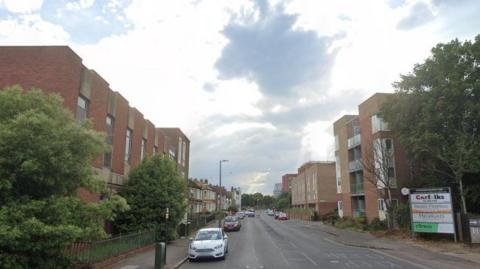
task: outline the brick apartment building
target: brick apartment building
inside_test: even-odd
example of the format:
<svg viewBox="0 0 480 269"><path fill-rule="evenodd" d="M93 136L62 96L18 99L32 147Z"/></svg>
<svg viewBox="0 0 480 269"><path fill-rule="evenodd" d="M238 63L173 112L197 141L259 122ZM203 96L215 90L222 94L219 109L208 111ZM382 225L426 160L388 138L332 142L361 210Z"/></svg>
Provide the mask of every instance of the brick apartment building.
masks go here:
<svg viewBox="0 0 480 269"><path fill-rule="evenodd" d="M311 208L318 212L321 215L334 211L337 206L337 202L335 178L335 162L316 162L308 162L302 165L298 170L298 175L291 181L292 203L292 207L303 208Z"/></svg>
<svg viewBox="0 0 480 269"><path fill-rule="evenodd" d="M108 83L99 74L83 65L80 57L67 46L0 46L0 89L17 84L28 90L32 88L39 88L48 93L56 93L63 97L65 107L69 109L78 120L90 119L95 130L103 132L107 135L107 143L110 147L111 151L98 158L92 165L98 173L100 179L108 183L109 187L115 190L122 186L126 181L128 172L139 164L145 157L160 153L167 143L163 141L176 139L176 137L170 138L170 132L163 132L163 128L156 128L150 120L145 119L142 113L134 107L130 107L128 101L119 93L111 89ZM179 170L188 176L188 162L189 140L179 129L175 128L182 138L181 154L176 153L176 162L183 165ZM99 197L80 189L79 194L84 200L97 201Z"/></svg>
<svg viewBox="0 0 480 269"><path fill-rule="evenodd" d="M291 183L293 179L298 175L296 174L286 174L282 176L282 191L283 193L287 193L291 192Z"/></svg>
<svg viewBox="0 0 480 269"><path fill-rule="evenodd" d="M392 132L388 129L388 125L378 115L381 106L390 94L382 93L376 93L359 105L359 115L346 115L337 120L334 124L336 168L336 176L338 199L338 211L340 216L353 217L365 216L370 223L374 218L385 219L385 189L378 181L373 171L378 168L378 144L386 151L390 152L392 160L388 162L388 174L390 186L394 188L392 194L393 202L403 202L404 198L400 193L401 188L408 185L410 178L410 170L404 151Z"/></svg>
<svg viewBox="0 0 480 269"><path fill-rule="evenodd" d="M168 156L176 162L178 170L183 178L187 180L189 176L189 160L190 142L187 136L178 128L156 128L157 132L159 132L160 136L160 143L163 147L162 152Z"/></svg>

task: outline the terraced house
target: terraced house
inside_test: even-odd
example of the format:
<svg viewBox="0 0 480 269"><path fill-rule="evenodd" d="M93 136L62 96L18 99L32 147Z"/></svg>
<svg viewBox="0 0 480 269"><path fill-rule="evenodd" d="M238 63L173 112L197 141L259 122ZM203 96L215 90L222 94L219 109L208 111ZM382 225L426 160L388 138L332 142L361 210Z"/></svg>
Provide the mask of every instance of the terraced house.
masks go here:
<svg viewBox="0 0 480 269"><path fill-rule="evenodd" d="M74 114L77 120L90 119L95 129L106 134L106 141L111 150L96 160L92 165L98 173L99 179L107 182L109 187L114 190L121 188L127 180L127 176L130 170L138 165L144 158L157 154L168 154L176 163L181 174L186 178L188 177L189 157L189 140L179 128L158 128L149 120L145 118L139 109L130 106L128 101L118 92L111 89L108 82L103 79L98 73L84 66L80 57L67 46L1 46L0 51L0 89L17 84L28 90L32 88L39 88L48 93L57 93L63 97L65 106ZM90 201L98 201L101 197L79 189L79 195L84 199Z"/></svg>

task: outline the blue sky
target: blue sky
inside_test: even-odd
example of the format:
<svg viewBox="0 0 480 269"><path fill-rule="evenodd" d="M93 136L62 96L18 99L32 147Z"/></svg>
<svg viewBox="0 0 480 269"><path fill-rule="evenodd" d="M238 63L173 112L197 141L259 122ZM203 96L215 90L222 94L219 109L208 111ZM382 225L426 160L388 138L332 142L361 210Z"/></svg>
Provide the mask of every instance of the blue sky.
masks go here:
<svg viewBox="0 0 480 269"><path fill-rule="evenodd" d="M245 191L271 193L283 173L295 172L298 166L309 160L333 160L332 123L343 114L356 113L358 104L375 92L393 92L392 83L398 79L400 74L409 72L415 63L423 61L435 44L457 38L461 40L474 38L480 31L480 2L473 0L345 0L328 1L308 0L229 0L179 0L171 1L149 0L122 1L118 0L0 0L0 45L69 45L81 56L86 66L95 70L157 126L177 126L182 128L191 140L191 176L217 181L218 159L229 159L224 168L226 185L240 186Z"/></svg>

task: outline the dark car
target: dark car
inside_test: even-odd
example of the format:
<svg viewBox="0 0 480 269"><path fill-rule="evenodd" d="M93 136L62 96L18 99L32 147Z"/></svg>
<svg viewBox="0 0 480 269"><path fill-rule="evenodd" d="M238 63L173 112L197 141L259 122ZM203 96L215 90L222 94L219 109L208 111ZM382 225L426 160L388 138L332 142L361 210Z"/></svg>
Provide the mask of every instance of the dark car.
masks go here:
<svg viewBox="0 0 480 269"><path fill-rule="evenodd" d="M239 231L241 227L241 223L238 217L234 216L227 216L224 220L224 222L223 227L224 231Z"/></svg>
<svg viewBox="0 0 480 269"><path fill-rule="evenodd" d="M255 211L253 211L249 210L245 212L245 215L248 217L255 217Z"/></svg>

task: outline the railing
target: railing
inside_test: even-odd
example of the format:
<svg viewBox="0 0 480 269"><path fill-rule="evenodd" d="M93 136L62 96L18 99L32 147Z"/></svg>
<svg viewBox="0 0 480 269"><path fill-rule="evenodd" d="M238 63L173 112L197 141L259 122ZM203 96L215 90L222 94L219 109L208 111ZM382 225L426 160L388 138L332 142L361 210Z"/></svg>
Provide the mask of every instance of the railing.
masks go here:
<svg viewBox="0 0 480 269"><path fill-rule="evenodd" d="M362 170L362 164L360 160L355 160L350 162L349 161L348 168L349 172L353 172L357 171Z"/></svg>
<svg viewBox="0 0 480 269"><path fill-rule="evenodd" d="M360 194L364 194L364 183L363 182L359 183L351 184L351 186L350 193L356 195Z"/></svg>
<svg viewBox="0 0 480 269"><path fill-rule="evenodd" d="M361 144L361 138L360 134L358 134L351 137L347 140L347 145L348 149L354 148L355 147Z"/></svg>
<svg viewBox="0 0 480 269"><path fill-rule="evenodd" d="M104 240L93 242L83 242L75 243L66 249L66 255L71 256L76 264L91 264L105 259L111 257L116 256L134 249L146 246L155 242L155 231L149 231L124 235Z"/></svg>
<svg viewBox="0 0 480 269"><path fill-rule="evenodd" d="M365 211L365 209L355 209L351 212L353 213L353 217L364 217L366 216Z"/></svg>

